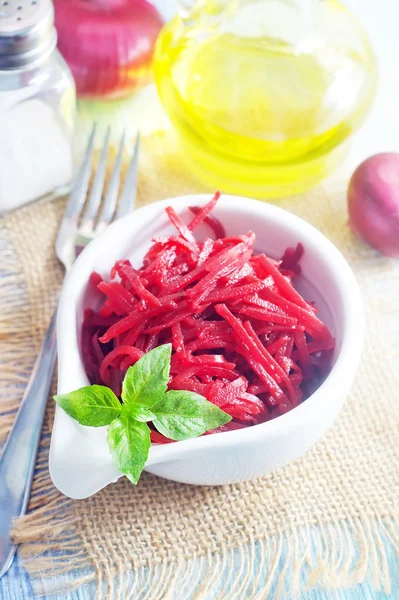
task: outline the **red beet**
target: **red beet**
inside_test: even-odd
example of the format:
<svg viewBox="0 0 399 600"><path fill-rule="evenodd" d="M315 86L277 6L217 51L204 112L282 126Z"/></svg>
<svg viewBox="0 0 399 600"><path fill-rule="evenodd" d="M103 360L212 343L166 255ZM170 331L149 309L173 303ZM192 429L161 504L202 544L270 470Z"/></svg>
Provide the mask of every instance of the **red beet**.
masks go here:
<svg viewBox="0 0 399 600"><path fill-rule="evenodd" d="M365 161L356 169L349 184L348 197L349 222L352 229L362 240L382 254L393 257L399 257L399 153L382 153L371 157Z"/></svg>
<svg viewBox="0 0 399 600"><path fill-rule="evenodd" d="M84 97L98 97L105 96L117 98L128 95L137 88L147 84L152 78L152 60L155 42L163 24L163 20L154 6L145 0L54 0L55 23L58 35L58 48L70 67L76 83L78 95Z"/></svg>

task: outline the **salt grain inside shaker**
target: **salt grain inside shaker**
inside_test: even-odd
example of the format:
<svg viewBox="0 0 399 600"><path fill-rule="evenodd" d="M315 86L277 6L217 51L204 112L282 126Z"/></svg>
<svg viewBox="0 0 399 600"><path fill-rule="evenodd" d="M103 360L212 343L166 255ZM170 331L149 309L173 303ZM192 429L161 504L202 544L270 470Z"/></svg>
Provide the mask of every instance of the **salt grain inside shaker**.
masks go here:
<svg viewBox="0 0 399 600"><path fill-rule="evenodd" d="M0 214L29 202L65 186L71 181L73 169L72 140L76 101L74 82L68 67L56 49L53 6L51 0L0 0Z"/></svg>

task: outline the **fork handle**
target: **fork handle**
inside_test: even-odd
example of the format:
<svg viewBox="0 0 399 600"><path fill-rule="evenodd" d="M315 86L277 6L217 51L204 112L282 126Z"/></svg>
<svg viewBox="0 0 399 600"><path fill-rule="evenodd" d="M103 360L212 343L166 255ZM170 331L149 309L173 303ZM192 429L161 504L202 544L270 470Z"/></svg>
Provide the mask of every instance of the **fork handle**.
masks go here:
<svg viewBox="0 0 399 600"><path fill-rule="evenodd" d="M56 355L56 310L53 315L31 375L13 426L0 459L0 577L6 573L12 562L16 549L9 537L13 519L24 514L28 505L43 420L54 368Z"/></svg>

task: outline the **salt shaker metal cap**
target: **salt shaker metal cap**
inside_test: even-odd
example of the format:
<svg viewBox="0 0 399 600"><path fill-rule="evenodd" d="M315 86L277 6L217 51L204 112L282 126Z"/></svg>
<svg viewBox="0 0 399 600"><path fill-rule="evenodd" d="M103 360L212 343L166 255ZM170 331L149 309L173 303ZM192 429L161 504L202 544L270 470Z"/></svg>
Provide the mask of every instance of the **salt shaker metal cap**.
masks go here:
<svg viewBox="0 0 399 600"><path fill-rule="evenodd" d="M57 37L54 25L54 10L51 0L0 0L0 70L9 70L21 68L40 61L48 57L56 46Z"/></svg>

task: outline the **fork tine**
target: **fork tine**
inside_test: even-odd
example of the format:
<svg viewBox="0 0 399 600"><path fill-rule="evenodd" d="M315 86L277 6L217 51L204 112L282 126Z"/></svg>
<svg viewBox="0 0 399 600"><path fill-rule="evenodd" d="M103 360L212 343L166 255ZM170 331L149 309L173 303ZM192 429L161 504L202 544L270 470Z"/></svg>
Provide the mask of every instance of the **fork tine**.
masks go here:
<svg viewBox="0 0 399 600"><path fill-rule="evenodd" d="M91 165L93 153L96 128L96 124L94 124L90 135L84 159L82 165L76 178L69 199L66 209L64 218L73 218L79 215L85 202L88 187L91 173Z"/></svg>
<svg viewBox="0 0 399 600"><path fill-rule="evenodd" d="M104 201L103 207L98 222L98 227L103 227L111 222L114 213L117 200L120 181L120 176L121 170L125 136L125 130L121 137L117 156Z"/></svg>
<svg viewBox="0 0 399 600"><path fill-rule="evenodd" d="M123 217L135 208L136 197L137 193L137 184L138 162L140 143L140 131L137 132L135 145L131 161L127 173L118 209L116 215L116 219Z"/></svg>
<svg viewBox="0 0 399 600"><path fill-rule="evenodd" d="M88 142L83 162L73 185L66 208L65 212L60 224L56 241L56 252L59 259L66 267L72 264L76 256L76 247L67 243L67 242L73 235L76 230L78 219L84 205L91 174L91 167L96 129L96 124L94 124Z"/></svg>
<svg viewBox="0 0 399 600"><path fill-rule="evenodd" d="M110 126L108 126L105 136L102 150L98 166L90 192L87 205L81 225L85 229L92 229L94 220L97 214L101 201L103 190L107 164L109 139L110 135Z"/></svg>

